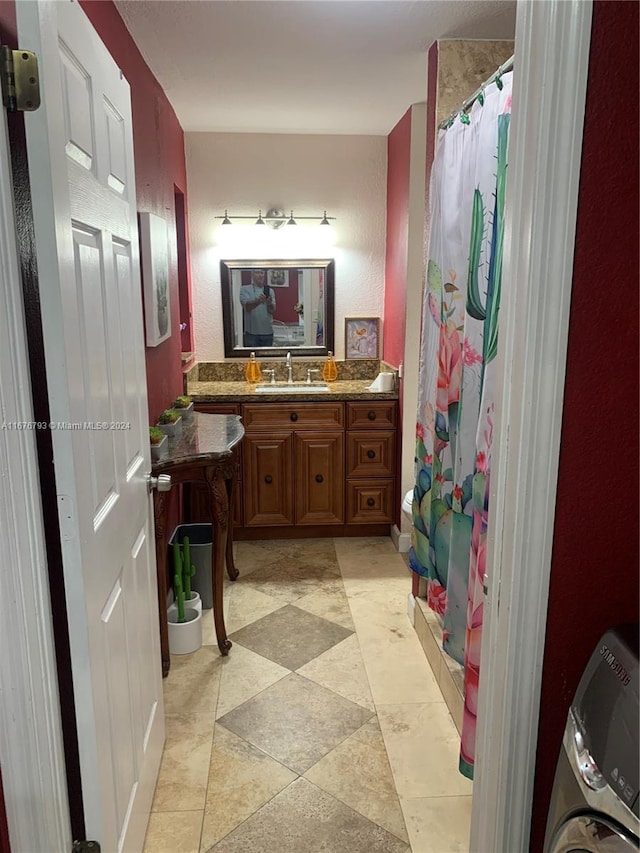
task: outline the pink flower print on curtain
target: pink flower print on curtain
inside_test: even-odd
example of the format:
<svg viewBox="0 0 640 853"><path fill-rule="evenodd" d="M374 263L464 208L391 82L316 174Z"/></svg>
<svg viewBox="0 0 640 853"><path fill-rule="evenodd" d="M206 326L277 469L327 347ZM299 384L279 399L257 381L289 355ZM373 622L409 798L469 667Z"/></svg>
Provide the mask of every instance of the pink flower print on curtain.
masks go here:
<svg viewBox="0 0 640 853"><path fill-rule="evenodd" d="M448 413L449 405L459 402L462 378L462 348L459 333L453 321L449 320L440 324L440 342L438 356L439 367L436 404L439 411Z"/></svg>

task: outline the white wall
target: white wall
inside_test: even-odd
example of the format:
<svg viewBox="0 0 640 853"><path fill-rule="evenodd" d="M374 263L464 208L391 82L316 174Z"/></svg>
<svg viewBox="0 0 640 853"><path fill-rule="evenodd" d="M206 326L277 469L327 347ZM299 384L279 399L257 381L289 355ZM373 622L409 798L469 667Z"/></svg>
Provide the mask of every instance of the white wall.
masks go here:
<svg viewBox="0 0 640 853"><path fill-rule="evenodd" d="M224 360L219 259L335 258L335 354L338 359L344 358L344 316L382 316L384 292L387 139L383 136L330 136L259 134L186 133L186 147L192 275L192 301L196 355L199 362ZM223 227L215 217L225 213L256 216L259 207L264 214L269 207L279 207L299 215L322 215L323 211L337 218L331 229L313 224L279 229L257 228L249 221ZM330 230L336 240L332 246L325 241Z"/></svg>

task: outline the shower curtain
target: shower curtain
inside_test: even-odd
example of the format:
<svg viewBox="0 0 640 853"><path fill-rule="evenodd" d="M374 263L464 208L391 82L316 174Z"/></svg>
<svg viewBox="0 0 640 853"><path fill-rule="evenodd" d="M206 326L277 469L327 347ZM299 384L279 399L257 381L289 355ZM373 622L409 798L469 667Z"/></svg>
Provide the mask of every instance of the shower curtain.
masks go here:
<svg viewBox="0 0 640 853"><path fill-rule="evenodd" d="M414 490L412 546L410 556L411 569L427 579L427 602L443 620L443 647L448 654L464 666L465 700L459 771L472 779L473 771L483 603L483 588L493 427L495 419L495 389L494 360L496 355L501 282L505 194L512 72L488 86L467 115L460 114L448 128L440 131L431 177L431 229L423 307L416 442L416 481Z"/></svg>

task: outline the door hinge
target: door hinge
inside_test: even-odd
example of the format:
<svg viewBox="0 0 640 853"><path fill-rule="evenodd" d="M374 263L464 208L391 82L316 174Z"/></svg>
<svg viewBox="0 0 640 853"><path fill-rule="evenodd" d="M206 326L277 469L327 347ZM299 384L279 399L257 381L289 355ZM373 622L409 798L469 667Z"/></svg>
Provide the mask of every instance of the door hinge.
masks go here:
<svg viewBox="0 0 640 853"><path fill-rule="evenodd" d="M85 840L86 841L73 841L72 853L101 853L100 845L98 842Z"/></svg>
<svg viewBox="0 0 640 853"><path fill-rule="evenodd" d="M5 45L0 45L0 79L3 104L9 112L24 111L34 111L41 105L40 93L38 63L35 53L25 50L13 50Z"/></svg>

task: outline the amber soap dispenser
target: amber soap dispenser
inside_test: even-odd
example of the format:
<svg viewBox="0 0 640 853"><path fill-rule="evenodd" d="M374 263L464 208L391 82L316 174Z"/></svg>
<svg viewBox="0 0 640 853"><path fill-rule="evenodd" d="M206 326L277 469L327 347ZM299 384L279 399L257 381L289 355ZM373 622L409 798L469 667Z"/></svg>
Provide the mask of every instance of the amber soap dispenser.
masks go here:
<svg viewBox="0 0 640 853"><path fill-rule="evenodd" d="M262 375L260 365L256 359L255 352L251 352L249 361L247 363L245 369L245 377L248 382L257 383L262 379Z"/></svg>
<svg viewBox="0 0 640 853"><path fill-rule="evenodd" d="M329 350L327 359L323 366L322 375L324 381L335 381L337 378L337 367L331 351Z"/></svg>

